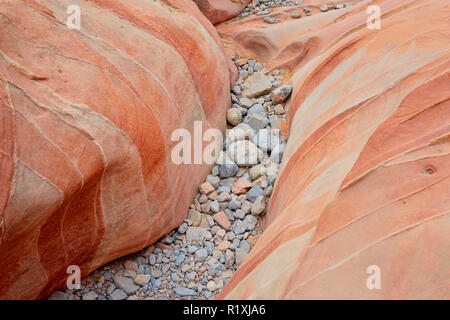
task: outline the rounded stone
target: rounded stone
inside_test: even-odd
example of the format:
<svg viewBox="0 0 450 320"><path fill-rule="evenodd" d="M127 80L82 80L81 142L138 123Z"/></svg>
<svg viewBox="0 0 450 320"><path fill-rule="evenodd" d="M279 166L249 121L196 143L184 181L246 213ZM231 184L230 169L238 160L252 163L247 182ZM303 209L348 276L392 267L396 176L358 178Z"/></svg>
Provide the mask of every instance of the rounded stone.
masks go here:
<svg viewBox="0 0 450 320"><path fill-rule="evenodd" d="M295 11L291 13L291 17L295 19L297 19L301 18L302 15L301 14L299 11Z"/></svg>
<svg viewBox="0 0 450 320"><path fill-rule="evenodd" d="M207 284L207 289L212 292L216 290L216 284L215 282L211 280L211 282L210 280Z"/></svg>
<svg viewBox="0 0 450 320"><path fill-rule="evenodd" d="M219 174L221 178L227 178L232 177L236 175L239 169L236 163L230 161L220 165L219 170Z"/></svg>
<svg viewBox="0 0 450 320"><path fill-rule="evenodd" d="M259 164L250 168L249 173L250 177L254 180L258 179L260 177L265 174L266 169L263 165Z"/></svg>
<svg viewBox="0 0 450 320"><path fill-rule="evenodd" d="M242 113L240 109L238 108L231 108L229 109L228 109L226 117L229 124L230 124L233 126L235 126L242 122Z"/></svg>

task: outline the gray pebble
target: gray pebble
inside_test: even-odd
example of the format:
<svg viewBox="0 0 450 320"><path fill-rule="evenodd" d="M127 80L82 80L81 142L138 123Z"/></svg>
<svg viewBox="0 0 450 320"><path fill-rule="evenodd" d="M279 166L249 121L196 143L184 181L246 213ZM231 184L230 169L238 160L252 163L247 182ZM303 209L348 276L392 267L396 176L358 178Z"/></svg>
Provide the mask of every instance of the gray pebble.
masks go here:
<svg viewBox="0 0 450 320"><path fill-rule="evenodd" d="M178 287L174 287L174 290L177 295L182 296L196 296L196 292L194 290L186 288L179 286Z"/></svg>
<svg viewBox="0 0 450 320"><path fill-rule="evenodd" d="M264 190L262 189L258 186L253 186L247 193L247 198L250 202L254 202L258 197L264 195Z"/></svg>
<svg viewBox="0 0 450 320"><path fill-rule="evenodd" d="M175 261L175 265L178 266L179 266L183 263L185 259L185 255L182 253L179 255L178 255Z"/></svg>
<svg viewBox="0 0 450 320"><path fill-rule="evenodd" d="M228 208L232 210L236 210L241 208L241 203L239 201L235 200L231 200L228 204Z"/></svg>
<svg viewBox="0 0 450 320"><path fill-rule="evenodd" d="M229 163L227 163L220 165L219 169L219 173L221 178L227 178L232 177L237 173L239 169L235 162L231 162Z"/></svg>

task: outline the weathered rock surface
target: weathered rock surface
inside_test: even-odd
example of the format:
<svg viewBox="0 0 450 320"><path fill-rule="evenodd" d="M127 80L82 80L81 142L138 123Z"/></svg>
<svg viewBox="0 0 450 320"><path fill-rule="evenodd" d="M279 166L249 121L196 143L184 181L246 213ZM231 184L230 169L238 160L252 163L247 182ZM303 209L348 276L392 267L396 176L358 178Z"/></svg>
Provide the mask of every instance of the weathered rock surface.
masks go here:
<svg viewBox="0 0 450 320"><path fill-rule="evenodd" d="M314 6L311 16L293 20L280 13L280 23L260 29L261 18L254 17L218 26L224 36L232 40L236 46L233 50L243 56L258 57L269 69L286 68L293 73L290 84L294 87L288 107L290 115L290 136L268 212L265 231L231 280L219 294L221 299L448 299L450 185L450 30L448 26L450 7L449 2L427 1L379 0L374 3L382 8L381 30L366 28L367 3L358 3L352 6L322 13ZM369 277L368 268L373 265L379 266L381 274L381 290L369 290L366 284Z"/></svg>
<svg viewBox="0 0 450 320"><path fill-rule="evenodd" d="M245 88L242 93L243 98L253 98L258 97L267 93L272 89L272 85L269 77L262 72L258 72L248 78L244 83Z"/></svg>
<svg viewBox="0 0 450 320"><path fill-rule="evenodd" d="M233 18L239 14L242 10L251 0L192 0L197 4L199 8L202 12L214 25L227 20Z"/></svg>
<svg viewBox="0 0 450 320"><path fill-rule="evenodd" d="M175 165L171 160L171 132L178 128L191 128L194 120L202 120L205 127L225 129L225 113L229 103L229 77L236 72L234 64L226 57L214 28L192 1L175 0L163 1L114 1L92 0L82 2L81 30L69 30L66 26L68 1L29 1L5 0L0 3L0 196L0 298L28 299L45 297L55 289L64 285L68 275L65 271L70 264L80 266L83 277L97 267L111 260L142 248L158 239L182 222L199 184L209 170L208 166ZM176 200L168 198L169 194L177 194Z"/></svg>

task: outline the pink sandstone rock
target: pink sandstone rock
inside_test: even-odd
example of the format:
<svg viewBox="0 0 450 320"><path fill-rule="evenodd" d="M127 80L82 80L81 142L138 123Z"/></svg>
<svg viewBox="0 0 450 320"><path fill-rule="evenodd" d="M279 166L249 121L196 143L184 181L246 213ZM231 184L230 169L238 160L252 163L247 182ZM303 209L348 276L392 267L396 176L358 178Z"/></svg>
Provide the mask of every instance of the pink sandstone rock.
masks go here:
<svg viewBox="0 0 450 320"><path fill-rule="evenodd" d="M229 230L231 226L231 224L229 220L224 211L221 211L219 212L213 216L213 219L222 227L226 230Z"/></svg>
<svg viewBox="0 0 450 320"><path fill-rule="evenodd" d="M243 10L250 1L251 0L192 0L197 4L199 8L203 13L213 24L217 24L225 21L235 17Z"/></svg>
<svg viewBox="0 0 450 320"><path fill-rule="evenodd" d="M247 180L243 179L238 179L232 187L232 192L237 195L245 194L252 186L253 188L253 183Z"/></svg>
<svg viewBox="0 0 450 320"><path fill-rule="evenodd" d="M450 31L448 24L450 17L450 3L439 1L376 0L369 3L380 6L382 27L378 30L366 28L367 3L360 2L348 8L319 13L314 5L312 16L293 20L281 10L277 11L282 22L261 29L261 18L254 17L218 26L228 46L228 50L262 60L271 69L284 68L291 75L288 81L295 88L288 106L290 117L290 134L279 177L274 190L264 232L242 265L220 293L219 298L234 299L449 299L448 271L450 267L449 239L450 223ZM369 290L366 283L370 275L366 272L374 265L381 269L381 290ZM324 1L314 1L318 6Z"/></svg>
<svg viewBox="0 0 450 320"><path fill-rule="evenodd" d="M111 260L146 247L181 223L201 181L210 169L207 165L175 165L171 160L171 132L178 128L192 129L194 120L202 120L204 128L225 128L225 112L229 103L229 83L237 71L224 52L219 38L210 22L203 16L194 3L188 0L146 1L131 0L123 1L91 0L82 2L81 30L69 30L66 26L68 1L5 0L0 2L0 165L0 299L25 299L44 298L53 290L64 286L68 275L65 271L70 264L80 266L83 277L96 268Z"/></svg>

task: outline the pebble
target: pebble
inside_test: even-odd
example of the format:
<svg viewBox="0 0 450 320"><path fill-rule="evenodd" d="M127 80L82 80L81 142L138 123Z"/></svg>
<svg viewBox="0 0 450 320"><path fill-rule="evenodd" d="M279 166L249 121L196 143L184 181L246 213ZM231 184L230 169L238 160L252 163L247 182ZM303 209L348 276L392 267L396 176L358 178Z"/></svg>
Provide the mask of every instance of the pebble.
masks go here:
<svg viewBox="0 0 450 320"><path fill-rule="evenodd" d="M197 250L195 253L195 260L198 261L202 261L206 259L208 255L207 250L202 248L202 249Z"/></svg>
<svg viewBox="0 0 450 320"><path fill-rule="evenodd" d="M242 122L242 113L240 109L238 108L231 108L227 110L227 114L226 116L228 123L234 126L235 126Z"/></svg>
<svg viewBox="0 0 450 320"><path fill-rule="evenodd" d="M245 227L245 228L244 233L245 231L245 230L252 231L256 226L258 221L256 217L252 215L248 215L244 218L243 223Z"/></svg>
<svg viewBox="0 0 450 320"><path fill-rule="evenodd" d="M242 179L237 180L232 187L232 192L237 195L245 194L252 186L253 188L253 183L247 180L240 178Z"/></svg>
<svg viewBox="0 0 450 320"><path fill-rule="evenodd" d="M253 142L246 140L237 140L239 141L232 142L228 148L227 152L235 163L240 166L245 166L257 164L263 157L263 153Z"/></svg>
<svg viewBox="0 0 450 320"><path fill-rule="evenodd" d="M247 108L249 108L253 105L250 99L245 97L243 99L242 97L239 101L240 106Z"/></svg>
<svg viewBox="0 0 450 320"><path fill-rule="evenodd" d="M243 214L249 214L251 209L252 203L249 201L244 201L241 206L241 210L245 213Z"/></svg>
<svg viewBox="0 0 450 320"><path fill-rule="evenodd" d="M265 17L264 20L266 23L273 24L277 23L277 20L273 18L269 17Z"/></svg>
<svg viewBox="0 0 450 320"><path fill-rule="evenodd" d="M220 211L220 205L218 201L216 200L212 201L211 200L210 207L212 212L216 213Z"/></svg>
<svg viewBox="0 0 450 320"><path fill-rule="evenodd" d="M48 300L78 300L81 299L77 296L75 296L75 295L60 291L54 291L48 298Z"/></svg>
<svg viewBox="0 0 450 320"><path fill-rule="evenodd" d="M209 182L205 182L201 184L199 188L200 193L207 195L215 190L213 186Z"/></svg>
<svg viewBox="0 0 450 320"><path fill-rule="evenodd" d="M258 216L262 214L265 208L265 195L260 195L262 196L257 197L252 206L251 211L252 214Z"/></svg>
<svg viewBox="0 0 450 320"><path fill-rule="evenodd" d="M224 237L226 233L226 231L222 229L217 232L217 236L220 238L224 238Z"/></svg>
<svg viewBox="0 0 450 320"><path fill-rule="evenodd" d="M260 176L258 179L257 178L254 182L255 185L260 187L264 189L264 188L268 187L268 183L267 178L265 175Z"/></svg>
<svg viewBox="0 0 450 320"><path fill-rule="evenodd" d="M216 221L220 226L226 230L229 230L231 226L231 224L229 220L224 211L221 211L219 212L213 216L214 221Z"/></svg>
<svg viewBox="0 0 450 320"><path fill-rule="evenodd" d="M279 115L283 115L285 112L283 105L279 104L277 104L274 108L274 110L275 114Z"/></svg>
<svg viewBox="0 0 450 320"><path fill-rule="evenodd" d="M263 189L260 188L262 187L257 186L253 186L247 193L247 198L250 202L254 203L257 197L262 196L264 193Z"/></svg>
<svg viewBox="0 0 450 320"><path fill-rule="evenodd" d="M231 177L229 178L227 178L221 181L221 185L224 186L231 188L234 184L235 183L235 179Z"/></svg>
<svg viewBox="0 0 450 320"><path fill-rule="evenodd" d="M98 298L98 294L94 293L96 292L91 291L87 293L82 296L82 300L96 300Z"/></svg>
<svg viewBox="0 0 450 320"><path fill-rule="evenodd" d="M266 15L270 13L270 10L269 9L265 9L265 10L258 12L257 15Z"/></svg>
<svg viewBox="0 0 450 320"><path fill-rule="evenodd" d="M125 300L127 297L127 295L123 290L119 289L115 289L109 296L110 300Z"/></svg>
<svg viewBox="0 0 450 320"><path fill-rule="evenodd" d="M235 233L239 234L243 234L247 229L247 227L246 225L242 220L238 219L233 225L233 229Z"/></svg>
<svg viewBox="0 0 450 320"><path fill-rule="evenodd" d="M183 253L179 254L176 258L175 263L176 266L180 266L184 261L185 259L185 255Z"/></svg>
<svg viewBox="0 0 450 320"><path fill-rule="evenodd" d="M241 203L239 201L235 200L231 200L228 204L228 208L232 210L236 210L241 208Z"/></svg>
<svg viewBox="0 0 450 320"><path fill-rule="evenodd" d="M147 284L150 280L150 275L144 274L139 274L135 277L134 282L137 284L142 286Z"/></svg>
<svg viewBox="0 0 450 320"><path fill-rule="evenodd" d="M244 119L244 123L249 125L252 129L264 129L269 124L269 120L265 114L257 113L248 113L246 117Z"/></svg>
<svg viewBox="0 0 450 320"><path fill-rule="evenodd" d="M248 139L252 139L254 135L253 129L247 124L243 123L242 123L232 129L227 131L227 138L226 143L235 141Z"/></svg>
<svg viewBox="0 0 450 320"><path fill-rule="evenodd" d="M114 281L115 285L121 289L129 295L129 294L133 294L135 292L139 289L139 285L138 287L134 282L133 279L125 277L121 275L117 275L114 277Z"/></svg>
<svg viewBox="0 0 450 320"><path fill-rule="evenodd" d="M250 177L254 180L258 179L260 177L264 174L266 170L265 166L261 165L262 164L258 164L250 168L249 173Z"/></svg>
<svg viewBox="0 0 450 320"><path fill-rule="evenodd" d="M276 104L280 104L285 102L288 99L292 92L293 88L292 86L288 85L283 85L279 87L274 89L271 94L271 99L272 103Z"/></svg>
<svg viewBox="0 0 450 320"><path fill-rule="evenodd" d="M190 209L188 212L187 219L191 220L192 222L192 226L196 227L200 226L205 227L206 225L206 219L205 214L203 214L193 209Z"/></svg>
<svg viewBox="0 0 450 320"><path fill-rule="evenodd" d="M245 217L245 212L243 210L239 209L237 211L236 209L234 216L235 214L235 218L240 219L244 219Z"/></svg>
<svg viewBox="0 0 450 320"><path fill-rule="evenodd" d="M222 186L222 185L218 188L218 192L223 193L227 193L228 195L231 191L231 187L229 186Z"/></svg>
<svg viewBox="0 0 450 320"><path fill-rule="evenodd" d="M211 233L203 228L197 227L189 227L186 232L186 239L189 243L193 241L202 241L205 239L211 239L212 237Z"/></svg>
<svg viewBox="0 0 450 320"><path fill-rule="evenodd" d="M216 283L213 281L209 281L207 284L207 288L208 290L213 292L214 291L216 290Z"/></svg>
<svg viewBox="0 0 450 320"><path fill-rule="evenodd" d="M230 247L231 243L229 241L225 240L226 241L222 241L218 246L218 248L220 251L224 251L226 250Z"/></svg>
<svg viewBox="0 0 450 320"><path fill-rule="evenodd" d="M196 252L199 248L196 246L189 245L187 248L187 252L190 254L192 254Z"/></svg>
<svg viewBox="0 0 450 320"><path fill-rule="evenodd" d="M244 83L245 88L242 92L242 96L245 98L255 98L263 95L270 92L272 88L272 84L269 77L262 72L256 72L251 76L246 79ZM268 16L264 19L269 18Z"/></svg>
<svg viewBox="0 0 450 320"><path fill-rule="evenodd" d="M151 273L152 277L157 278L161 277L162 275L162 271L159 269L153 269L153 271Z"/></svg>
<svg viewBox="0 0 450 320"><path fill-rule="evenodd" d="M125 260L124 266L126 270L135 271L137 271L138 267L137 263L131 260L127 260L126 262Z"/></svg>
<svg viewBox="0 0 450 320"><path fill-rule="evenodd" d="M206 181L207 179L207 182L211 184L211 185L214 189L219 187L220 182L220 178L216 176L210 175L208 175ZM211 191L214 192L214 190ZM210 193L209 191L208 194Z"/></svg>
<svg viewBox="0 0 450 320"><path fill-rule="evenodd" d="M219 174L221 178L226 178L235 176L239 169L235 162L228 162L230 163L226 163L219 166Z"/></svg>
<svg viewBox="0 0 450 320"><path fill-rule="evenodd" d="M262 104L258 103L256 104L255 104L249 109L247 114L249 115L254 113L258 113L264 116L266 116L266 112Z"/></svg>
<svg viewBox="0 0 450 320"><path fill-rule="evenodd" d="M179 287L174 287L174 289L175 293L181 296L196 296L196 292L194 290L187 288L183 288L185 287L177 286Z"/></svg>
<svg viewBox="0 0 450 320"><path fill-rule="evenodd" d="M291 13L291 17L295 19L297 19L301 18L302 15L301 14L299 11L295 11Z"/></svg>
<svg viewBox="0 0 450 320"><path fill-rule="evenodd" d="M229 192L222 192L218 197L217 201L222 202L227 202L231 200L231 196L230 196Z"/></svg>

